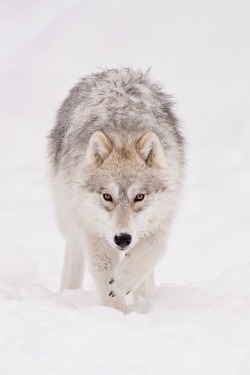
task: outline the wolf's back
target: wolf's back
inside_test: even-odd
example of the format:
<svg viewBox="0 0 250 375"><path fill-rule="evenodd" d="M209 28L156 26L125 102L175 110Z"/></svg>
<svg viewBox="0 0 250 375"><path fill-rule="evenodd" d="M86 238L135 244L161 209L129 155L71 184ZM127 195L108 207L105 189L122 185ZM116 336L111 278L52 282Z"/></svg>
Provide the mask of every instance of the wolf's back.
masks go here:
<svg viewBox="0 0 250 375"><path fill-rule="evenodd" d="M128 68L120 68L101 71L87 76L71 89L69 95L63 103L58 111L56 123L49 136L49 151L52 167L56 173L61 164L67 163L68 158L77 159L77 154L83 153L90 138L94 131L100 130L107 134L114 141L119 138L129 141L129 135L136 141L149 130L155 132L161 140L166 150L171 148L182 165L184 161L183 152L183 138L178 128L178 122L172 111L172 104L169 96L163 93L160 85L151 81L148 72L144 73Z"/></svg>

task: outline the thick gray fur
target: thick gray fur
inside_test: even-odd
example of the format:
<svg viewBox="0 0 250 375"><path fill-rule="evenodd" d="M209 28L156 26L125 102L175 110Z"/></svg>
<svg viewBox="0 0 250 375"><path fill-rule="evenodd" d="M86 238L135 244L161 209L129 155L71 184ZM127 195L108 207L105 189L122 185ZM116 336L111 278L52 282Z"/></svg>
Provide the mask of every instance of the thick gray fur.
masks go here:
<svg viewBox="0 0 250 375"><path fill-rule="evenodd" d="M90 138L94 131L98 130L102 131L114 141L118 132L122 136L128 132L133 133L135 142L148 131L152 131L157 134L166 149L170 147L173 141L178 149L180 164L184 166L184 139L180 132L177 119L172 110L171 97L164 93L160 85L150 80L149 72L144 73L130 68L105 70L85 77L75 86L71 90L58 112L56 124L49 135L50 141L50 153L55 172L60 163L71 154L72 150L78 149L80 154L87 145ZM81 112L82 116L77 115Z"/></svg>
<svg viewBox="0 0 250 375"><path fill-rule="evenodd" d="M59 227L66 240L65 260L61 284L62 288L81 288L85 253L89 259L92 272L103 304L126 312L127 308L124 297L130 292L136 297L147 296L152 292L154 283L153 271L156 264L166 250L166 243L179 198L183 180L184 160L184 140L180 132L177 120L173 112L170 96L164 94L160 85L151 81L148 72L144 74L129 68L121 68L102 71L83 78L71 91L58 112L56 124L49 136L49 148L52 188ZM126 249L120 249L114 238L121 238L122 234L132 238Z"/></svg>

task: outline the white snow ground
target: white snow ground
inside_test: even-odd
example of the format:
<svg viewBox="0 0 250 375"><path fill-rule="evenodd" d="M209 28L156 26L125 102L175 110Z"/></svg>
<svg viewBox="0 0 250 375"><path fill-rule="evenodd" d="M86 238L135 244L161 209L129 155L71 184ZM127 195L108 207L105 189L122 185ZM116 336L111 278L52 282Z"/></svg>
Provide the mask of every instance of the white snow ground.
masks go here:
<svg viewBox="0 0 250 375"><path fill-rule="evenodd" d="M0 92L1 98L0 177L0 375L67 374L152 375L250 375L250 150L250 73L250 43L249 2L241 0L180 1L68 0L18 0L4 1L0 2ZM153 78L163 82L166 90L175 96L177 113L181 119L188 142L189 163L185 194L172 234L167 254L157 269L157 288L151 301L142 301L131 306L131 313L126 316L112 309L100 306L92 280L87 272L84 290L58 292L64 244L55 224L47 181L46 156L46 136L53 123L55 112L70 88L80 77L100 67L114 67L118 65L132 65L144 70L151 66Z"/></svg>

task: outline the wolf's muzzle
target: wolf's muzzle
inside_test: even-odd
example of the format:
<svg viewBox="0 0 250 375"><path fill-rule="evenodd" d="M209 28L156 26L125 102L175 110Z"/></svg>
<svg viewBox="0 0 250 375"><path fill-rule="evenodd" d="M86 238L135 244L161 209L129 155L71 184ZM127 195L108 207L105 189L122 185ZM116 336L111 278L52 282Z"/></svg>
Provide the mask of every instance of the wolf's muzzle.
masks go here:
<svg viewBox="0 0 250 375"><path fill-rule="evenodd" d="M129 246L132 240L132 236L126 233L120 233L119 235L115 235L114 240L115 243L119 248L121 250L125 249L128 245Z"/></svg>

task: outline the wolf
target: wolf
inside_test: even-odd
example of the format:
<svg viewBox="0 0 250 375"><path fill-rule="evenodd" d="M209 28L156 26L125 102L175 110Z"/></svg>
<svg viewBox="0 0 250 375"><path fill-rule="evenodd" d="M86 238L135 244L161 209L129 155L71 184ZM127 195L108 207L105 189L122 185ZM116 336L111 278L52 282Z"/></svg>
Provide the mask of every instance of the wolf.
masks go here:
<svg viewBox="0 0 250 375"><path fill-rule="evenodd" d="M150 296L154 288L154 268L165 252L170 230L182 189L185 159L184 139L179 129L178 121L173 112L171 98L162 91L162 86L151 80L149 70L145 73L131 68L104 69L87 76L74 86L58 111L56 123L49 135L49 154L52 195L54 199L56 215L59 227L66 241L65 257L60 288L82 288L85 257L88 260L93 277L97 286L102 304L127 312L126 295L131 292L135 298Z"/></svg>

